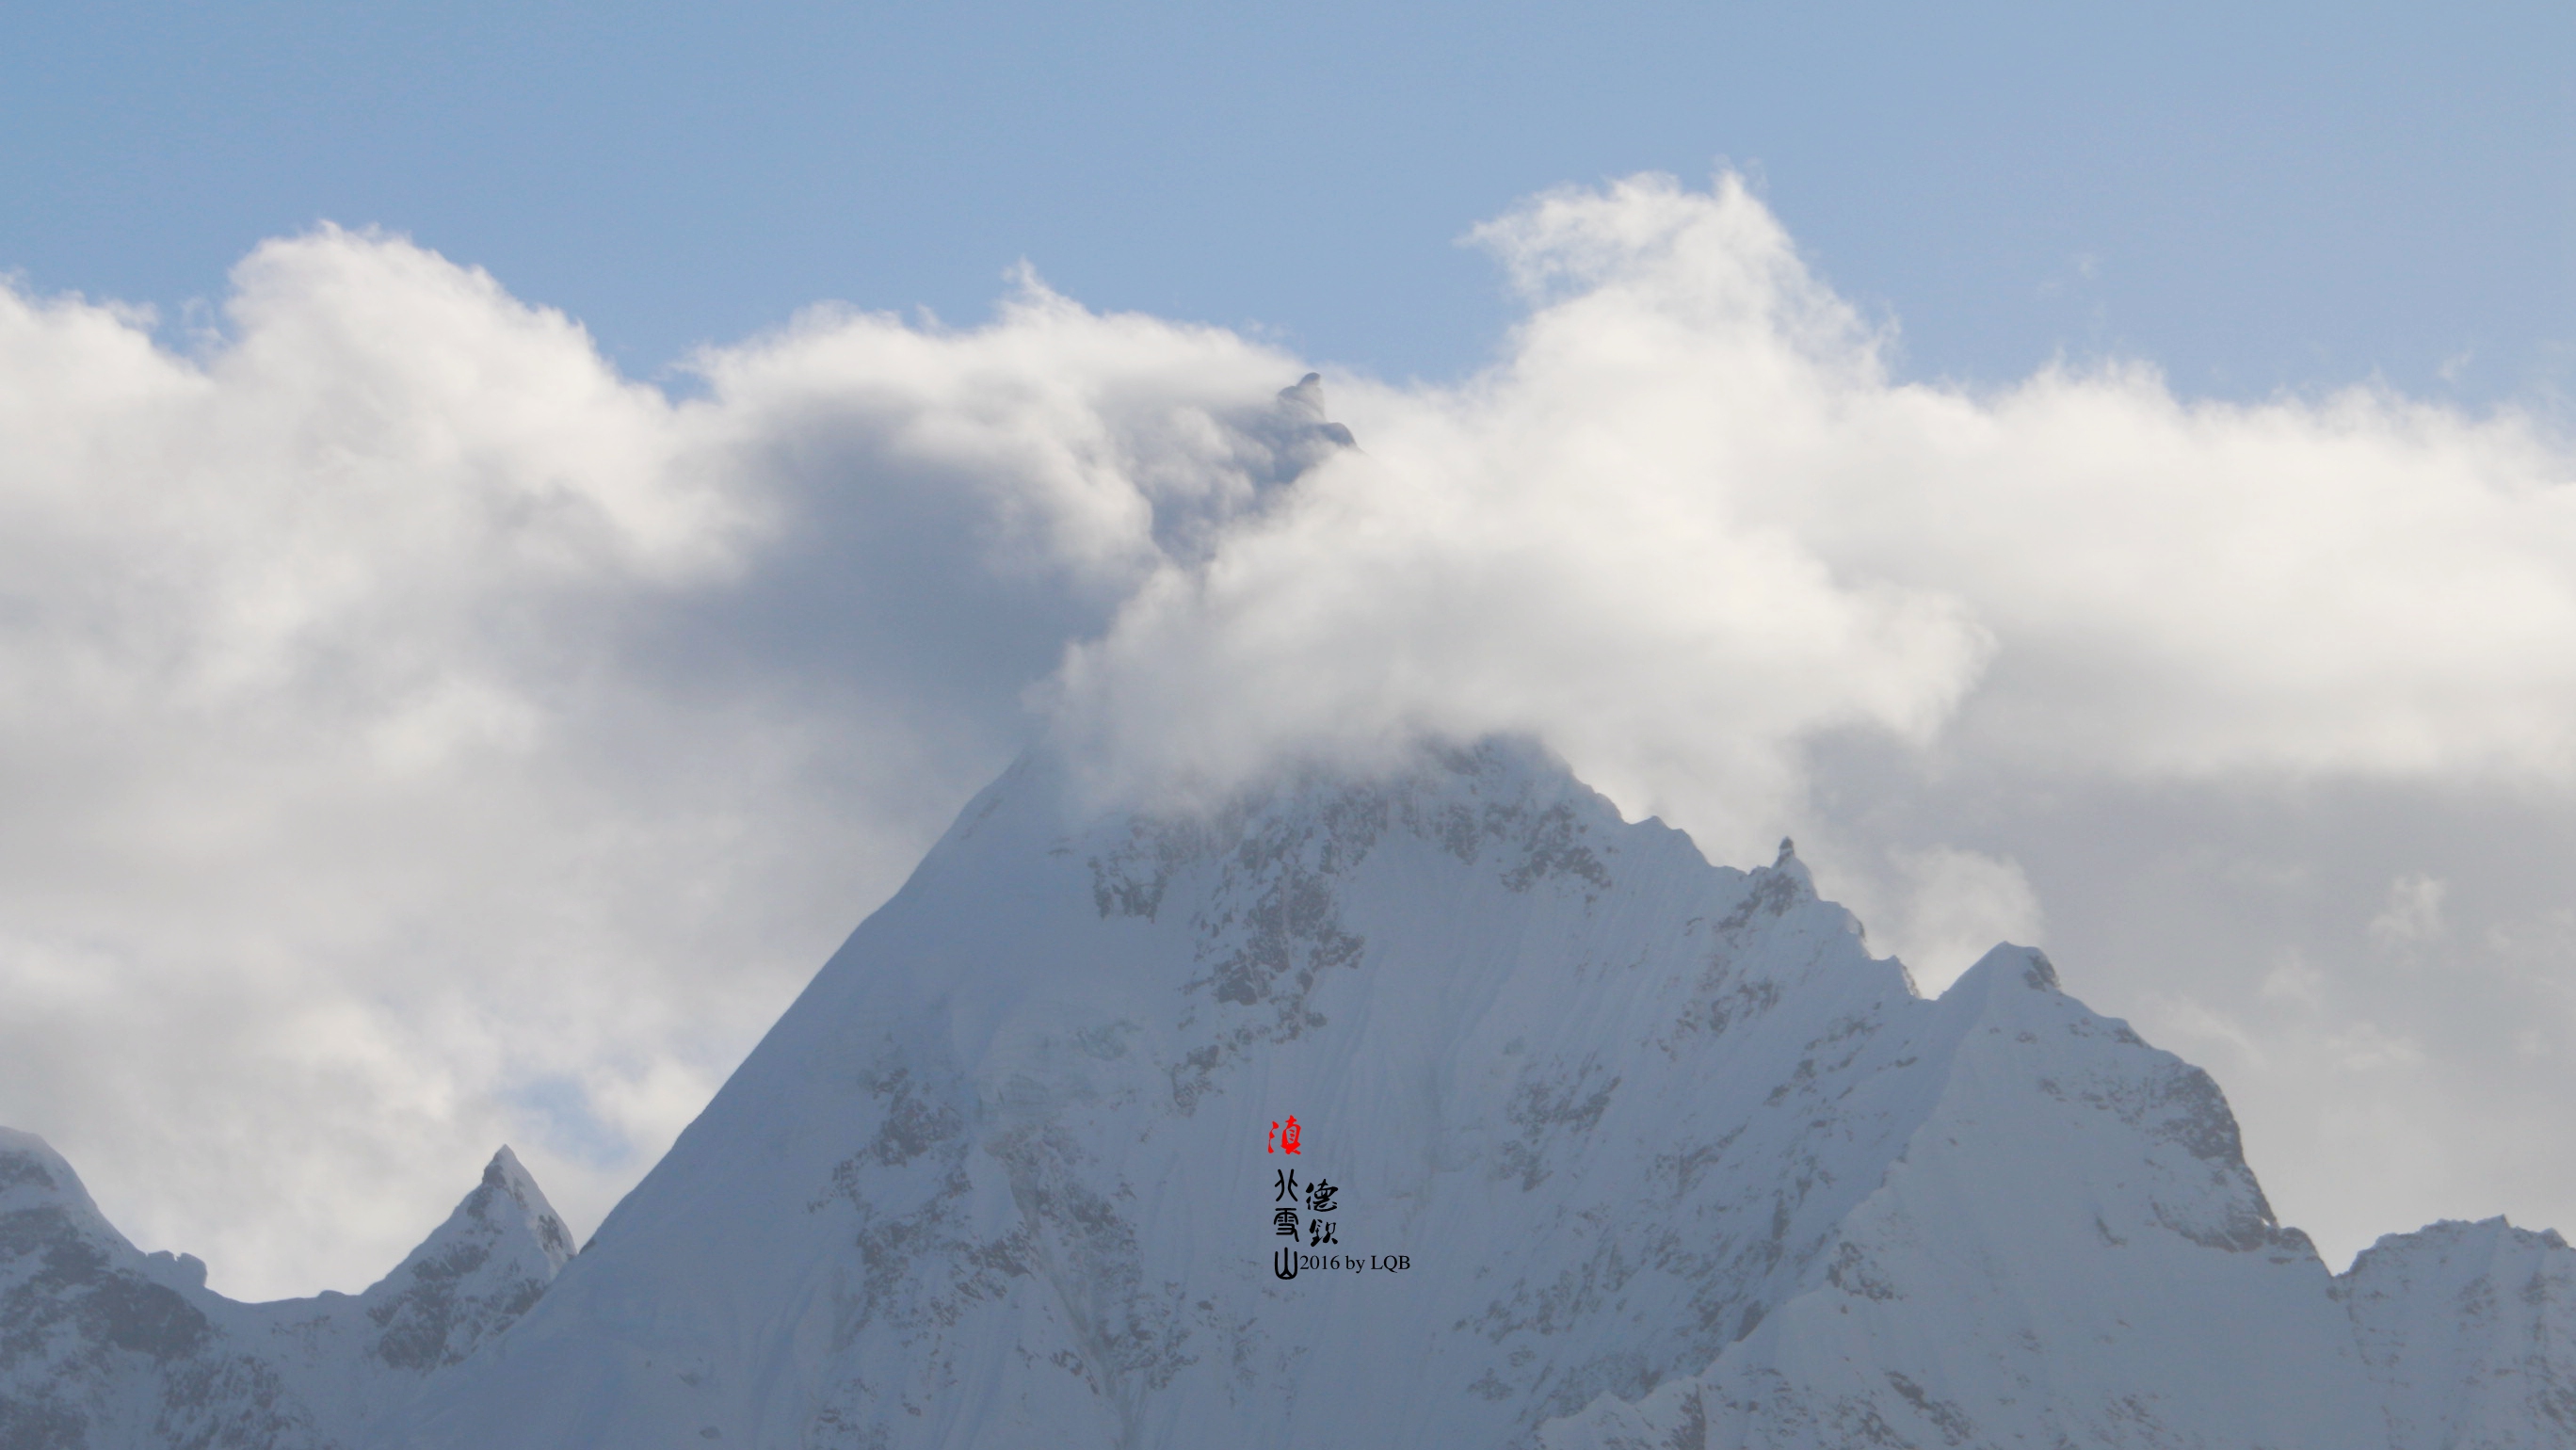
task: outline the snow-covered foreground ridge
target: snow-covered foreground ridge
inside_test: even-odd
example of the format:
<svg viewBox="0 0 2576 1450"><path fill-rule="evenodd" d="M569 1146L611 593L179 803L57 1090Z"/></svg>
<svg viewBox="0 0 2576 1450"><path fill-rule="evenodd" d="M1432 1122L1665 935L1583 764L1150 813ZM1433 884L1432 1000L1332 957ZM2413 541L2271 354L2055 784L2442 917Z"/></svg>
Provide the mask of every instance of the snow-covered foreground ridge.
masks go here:
<svg viewBox="0 0 2576 1450"><path fill-rule="evenodd" d="M863 924L657 1167L567 1264L559 1226L506 1154L439 1235L366 1296L239 1306L207 1293L186 1262L146 1260L100 1219L61 1160L23 1134L0 1140L0 1447L188 1445L970 1447L1724 1447L1959 1446L2431 1447L2576 1445L2576 1258L2555 1234L2455 1222L2384 1240L2338 1280L2267 1208L2212 1080L2066 995L2039 953L2001 946L1937 1000L1922 1000L1787 851L1768 869L1711 868L1680 833L1619 815L1534 749L1490 743L1369 784L1314 774L1203 816L1081 818L1056 767L1032 755L974 801L894 900Z"/></svg>

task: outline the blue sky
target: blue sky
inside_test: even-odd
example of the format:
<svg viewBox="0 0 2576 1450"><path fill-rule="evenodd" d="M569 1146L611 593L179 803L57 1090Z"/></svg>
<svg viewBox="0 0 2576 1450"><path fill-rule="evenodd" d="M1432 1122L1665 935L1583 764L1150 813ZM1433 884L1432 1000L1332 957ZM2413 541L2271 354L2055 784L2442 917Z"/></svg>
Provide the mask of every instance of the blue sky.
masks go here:
<svg viewBox="0 0 2576 1450"><path fill-rule="evenodd" d="M2576 379L2576 20L2568 6L1547 5L264 5L45 6L20 12L0 72L0 260L33 289L153 303L176 322L255 241L329 221L391 228L582 320L629 372L651 375L701 342L732 342L819 300L980 320L1020 258L1086 305L1214 322L1388 377L1453 378L1489 357L1511 315L1486 260L1455 244L1466 229L1536 190L1655 169L1702 181L1720 159L1749 170L1826 281L1900 332L1907 376L2010 381L2056 355L2152 359L2187 393L2244 398L2381 377L2409 391L2477 403L2554 396Z"/></svg>

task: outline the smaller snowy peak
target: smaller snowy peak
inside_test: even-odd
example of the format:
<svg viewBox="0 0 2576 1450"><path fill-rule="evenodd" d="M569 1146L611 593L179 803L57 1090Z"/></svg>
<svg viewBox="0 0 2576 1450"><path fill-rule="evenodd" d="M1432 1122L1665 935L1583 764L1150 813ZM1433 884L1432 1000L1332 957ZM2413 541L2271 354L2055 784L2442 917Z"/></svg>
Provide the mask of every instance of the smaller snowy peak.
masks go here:
<svg viewBox="0 0 2576 1450"><path fill-rule="evenodd" d="M12 1214L49 1209L62 1210L73 1208L93 1216L97 1211L66 1161L40 1136L0 1126L0 1214Z"/></svg>
<svg viewBox="0 0 2576 1450"><path fill-rule="evenodd" d="M97 1210L73 1169L40 1135L0 1126L0 1214L52 1209L98 1218Z"/></svg>
<svg viewBox="0 0 2576 1450"><path fill-rule="evenodd" d="M0 1127L0 1447L57 1446L104 1450L172 1445L311 1450L362 1443L372 1418L416 1396L432 1374L466 1357L526 1312L571 1255L571 1238L524 1167L503 1147L456 1210L395 1272L366 1292L244 1305L205 1288L206 1266L192 1254L140 1252L102 1216L68 1163L37 1136Z"/></svg>
<svg viewBox="0 0 2576 1450"><path fill-rule="evenodd" d="M479 1184L403 1263L359 1298L367 1322L376 1329L366 1352L393 1369L425 1370L461 1361L533 1305L574 1253L571 1236L534 1181L507 1146L502 1147L486 1167Z"/></svg>
<svg viewBox="0 0 2576 1450"><path fill-rule="evenodd" d="M495 1209L497 1198L506 1197L537 1244L553 1272L558 1272L576 1253L570 1234L534 1180L507 1145L502 1145L485 1168L477 1194L488 1191L496 1197L481 1204L486 1218ZM475 1195L470 1195L465 1210L471 1213Z"/></svg>
<svg viewBox="0 0 2576 1450"><path fill-rule="evenodd" d="M1942 996L1983 1001L1999 990L2013 988L2050 993L2063 992L2054 963L2040 950L1999 942L1947 988Z"/></svg>
<svg viewBox="0 0 2576 1450"><path fill-rule="evenodd" d="M1542 1430L1548 1450L1813 1450L1838 1445L2148 1445L2329 1450L2378 1445L2375 1409L2319 1262L2304 1235L2278 1226L2249 1168L2225 1097L2207 1075L2063 993L2044 954L2006 945L1991 952L1938 999L1892 1015L1881 1078L1908 1083L1875 1112L1897 1146L1802 1269L1798 1287L1698 1373L1670 1379L1636 1400L1604 1398ZM1835 1102L1868 1107L1866 1078L1840 1091Z"/></svg>
<svg viewBox="0 0 2576 1450"><path fill-rule="evenodd" d="M2393 1450L2445 1450L2451 1446L2532 1447L2576 1445L2576 1254L2556 1231L2519 1230L2500 1217L2477 1222L2442 1221L2410 1234L2389 1235L2359 1256L2335 1288L2349 1311L2365 1365L2383 1395Z"/></svg>
<svg viewBox="0 0 2576 1450"><path fill-rule="evenodd" d="M278 1404L277 1377L269 1367L235 1354L219 1317L228 1302L202 1289L202 1265L190 1257L142 1254L104 1219L67 1162L36 1135L0 1128L0 1445L103 1447L176 1443L301 1445L315 1442L297 1408ZM214 1429L228 1423L239 1435L218 1439Z"/></svg>
<svg viewBox="0 0 2576 1450"><path fill-rule="evenodd" d="M67 1381L114 1369L118 1351L159 1359L185 1356L207 1342L212 1330L194 1300L203 1295L203 1265L192 1256L142 1255L104 1219L69 1164L37 1135L0 1128L0 1407L9 1403L10 1387L26 1385L30 1367L50 1363Z"/></svg>

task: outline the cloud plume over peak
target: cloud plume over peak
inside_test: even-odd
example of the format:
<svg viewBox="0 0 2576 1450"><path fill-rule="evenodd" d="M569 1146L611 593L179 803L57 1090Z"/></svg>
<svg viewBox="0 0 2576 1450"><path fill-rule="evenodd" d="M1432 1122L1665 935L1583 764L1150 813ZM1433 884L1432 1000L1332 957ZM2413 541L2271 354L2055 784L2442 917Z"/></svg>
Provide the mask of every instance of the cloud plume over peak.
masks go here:
<svg viewBox="0 0 2576 1450"><path fill-rule="evenodd" d="M1544 197L1477 232L1534 304L1502 361L1455 388L1338 388L1366 450L1316 470L1291 506L1238 530L1203 568L1169 566L1068 663L1066 707L1119 752L1210 768L1265 756L1292 738L1378 740L1393 726L1461 735L1502 728L1542 733L1633 805L1666 805L1745 852L1800 807L1800 746L1821 732L1869 726L1921 745L2150 778L2255 770L2419 776L2472 771L2567 782L2576 673L2576 504L2569 455L2518 415L2474 418L2369 390L2252 406L2180 401L2144 366L2050 372L1991 395L1890 381L1877 337L1805 269L1778 222L1732 177L1701 193L1652 177Z"/></svg>
<svg viewBox="0 0 2576 1450"><path fill-rule="evenodd" d="M1986 633L1946 588L1847 574L1780 520L1767 492L1799 481L1773 457L1778 422L1880 381L1875 358L1844 312L1803 274L1776 223L1732 180L1711 197L1644 180L1598 195L1556 195L1479 232L1533 292L1555 292L1516 334L1508 359L1455 388L1336 387L1337 407L1363 445L1314 469L1291 502L1233 532L1202 567L1163 569L1102 636L1070 654L1060 703L1070 728L1130 772L1176 767L1224 780L1285 752L1380 750L1419 731L1457 739L1506 730L1543 735L1631 805L1669 797L1698 807L1696 824L1740 845L1775 829L1797 797L1799 741L1823 729L1870 726L1925 743L1971 686L1990 648Z"/></svg>
<svg viewBox="0 0 2576 1450"><path fill-rule="evenodd" d="M2244 406L2179 399L2144 365L2061 368L1994 392L1908 382L1742 182L1641 178L1543 196L1477 231L1530 308L1491 367L1451 384L1396 385L1326 369L1221 329L1089 311L1024 275L987 324L957 329L832 307L692 361L702 386L682 399L617 375L576 324L398 237L330 229L263 245L238 267L222 334L181 355L114 306L0 292L0 1118L51 1135L145 1244L200 1252L230 1291L353 1287L391 1262L502 1139L514 1142L575 1221L595 1219L975 785L1046 730L1114 794L1222 787L1288 756L1381 760L1417 739L1536 734L1632 810L1666 813L1720 859L1753 860L1785 829L1935 987L1994 935L2116 933L2129 881L2273 881L2314 929L2219 893L2192 950L2222 964L2250 920L2299 938L2300 992L2260 994L2277 961L2190 972L2060 951L2074 985L2219 1044L2275 1023L2281 1057L2374 1102L2471 1100L2463 1057L2334 1054L2420 1007L2420 956L2367 951L2391 880L2450 880L2444 941L2554 942L2539 898L2478 891L2480 860L2406 857L2405 828L2506 788L2524 813L2485 850L2514 851L2558 829L2576 762L2576 461L2516 414L2473 416L2370 390ZM2319 820L2368 798L2381 828L2279 860L2213 856L2246 801L2297 795ZM2483 977L2478 1009L2565 1018L2540 948L2518 946ZM2256 1081L2251 1130L2324 1109ZM2514 1179L2520 1201L2576 1209L2576 1181Z"/></svg>

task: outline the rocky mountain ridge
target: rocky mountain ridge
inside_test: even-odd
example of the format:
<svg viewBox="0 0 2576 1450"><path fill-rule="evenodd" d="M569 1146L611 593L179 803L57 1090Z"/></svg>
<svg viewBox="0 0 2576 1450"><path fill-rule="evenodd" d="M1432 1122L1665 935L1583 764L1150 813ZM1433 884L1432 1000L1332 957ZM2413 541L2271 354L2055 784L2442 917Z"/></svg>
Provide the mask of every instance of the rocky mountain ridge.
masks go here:
<svg viewBox="0 0 2576 1450"><path fill-rule="evenodd" d="M406 1305L276 1377L308 1410L300 1442L236 1438L206 1409L199 1444L1275 1447L2194 1446L2576 1446L2576 1261L2556 1235L2451 1223L2384 1240L2339 1280L2264 1201L2216 1083L2067 995L2044 955L2004 946L1929 1001L1813 885L1792 851L1750 873L1710 866L1678 831L1630 822L1533 747L1492 741L1374 781L1310 772L1194 816L1088 812L1061 766L1033 753L971 804L901 892L858 930L581 1255L540 1285L526 1244L557 1265L528 1184L511 1279L436 1300L412 1256ZM129 1445L144 1400L114 1317L59 1284L31 1297L50 1350L20 1353L19 1297L1 1299L0 1406L68 1406L93 1428L58 1444ZM0 1242L0 1285L34 1284L55 1239ZM235 1363L249 1337L226 1319L223 1343L165 1363ZM125 1283L173 1273L99 1251Z"/></svg>
<svg viewBox="0 0 2576 1450"><path fill-rule="evenodd" d="M362 1443L369 1425L506 1329L537 1300L574 1251L568 1234L514 1154L502 1147L454 1212L390 1274L362 1293L240 1304L205 1288L205 1266L192 1256L139 1252L102 1217L68 1164L35 1136L0 1128L0 1448L26 1450L103 1446L261 1446L313 1450Z"/></svg>

